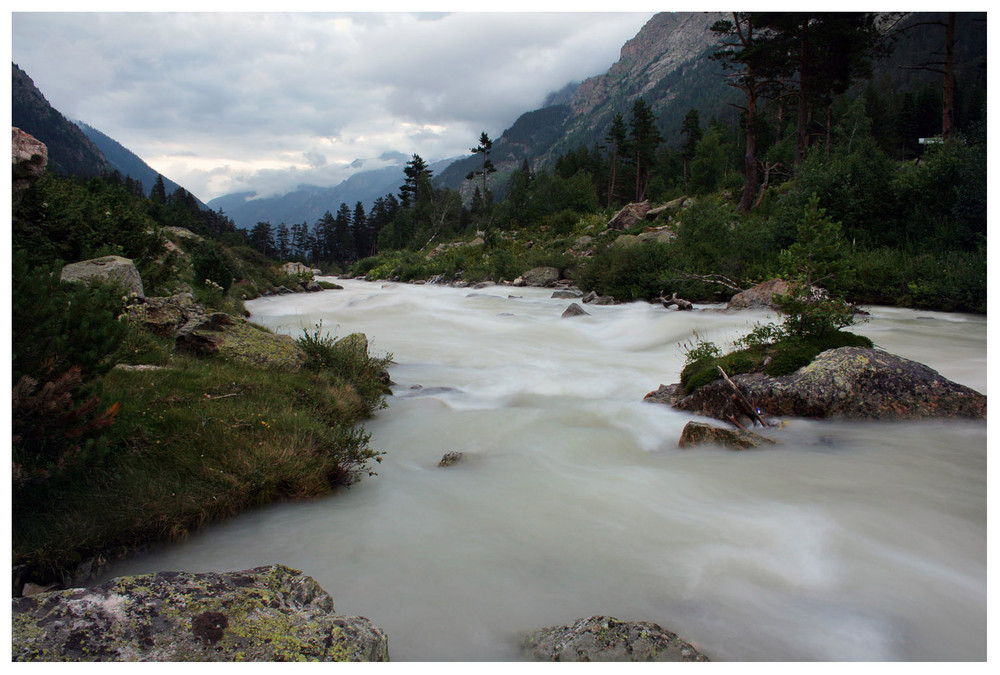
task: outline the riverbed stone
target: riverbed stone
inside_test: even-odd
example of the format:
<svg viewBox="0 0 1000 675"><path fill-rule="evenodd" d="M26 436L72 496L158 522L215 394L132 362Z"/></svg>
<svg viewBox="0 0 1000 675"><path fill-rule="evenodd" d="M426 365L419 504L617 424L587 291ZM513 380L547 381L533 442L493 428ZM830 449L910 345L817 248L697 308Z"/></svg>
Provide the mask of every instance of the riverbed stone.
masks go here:
<svg viewBox="0 0 1000 675"><path fill-rule="evenodd" d="M458 451L451 451L444 454L438 464L439 467L446 467L451 466L461 461L465 458L465 453Z"/></svg>
<svg viewBox="0 0 1000 675"><path fill-rule="evenodd" d="M622 621L612 617L600 616L590 616L565 625L541 629L528 635L522 645L523 653L527 658L538 661L593 661L618 662L709 661L707 657L675 634L665 630L655 623Z"/></svg>
<svg viewBox="0 0 1000 675"><path fill-rule="evenodd" d="M772 377L761 373L741 374L730 377L744 396L764 414L776 416L893 420L933 418L963 418L984 419L986 415L986 396L970 388L947 379L926 365L876 349L845 347L824 351L809 364L786 376ZM647 395L646 400L668 404L681 410L726 420L741 413L733 407L733 389L722 379L703 385L687 396L679 385L663 386Z"/></svg>
<svg viewBox="0 0 1000 675"><path fill-rule="evenodd" d="M590 314L583 309L579 304L575 303L571 303L566 309L561 316L561 318L569 318L577 316L589 316Z"/></svg>
<svg viewBox="0 0 1000 675"><path fill-rule="evenodd" d="M210 573L165 572L117 578L99 586L48 592L12 600L12 661L216 661L389 661L386 633L365 617L336 615L332 598L318 583L298 570L277 564L236 572Z"/></svg>

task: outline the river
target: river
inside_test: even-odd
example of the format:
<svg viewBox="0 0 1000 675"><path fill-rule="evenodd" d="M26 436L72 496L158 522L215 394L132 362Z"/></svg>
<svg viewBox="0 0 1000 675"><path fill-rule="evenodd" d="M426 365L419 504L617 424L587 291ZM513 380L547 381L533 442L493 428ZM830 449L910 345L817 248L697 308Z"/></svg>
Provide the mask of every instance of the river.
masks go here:
<svg viewBox="0 0 1000 675"><path fill-rule="evenodd" d="M237 570L277 562L305 571L331 593L339 613L365 615L386 630L393 661L516 661L523 632L595 614L659 623L718 661L795 661L985 660L987 647L987 439L985 422L937 421L892 423L794 420L771 434L781 444L765 450L677 449L681 429L693 417L641 399L661 383L677 382L684 355L679 345L696 334L722 345L769 317L765 312L672 311L644 303L585 307L591 316L560 319L570 300L551 299L551 290L490 286L479 289L338 280L346 289L249 301L253 321L296 336L319 322L334 335L365 332L375 353L391 352L394 395L367 425L373 447L387 451L376 476L322 499L270 506L209 527L162 551L125 561L109 571L113 576L164 570ZM986 317L874 307L868 322L854 328L886 350L927 364L945 376L986 394ZM449 468L436 466L444 452L466 452L465 460Z"/></svg>

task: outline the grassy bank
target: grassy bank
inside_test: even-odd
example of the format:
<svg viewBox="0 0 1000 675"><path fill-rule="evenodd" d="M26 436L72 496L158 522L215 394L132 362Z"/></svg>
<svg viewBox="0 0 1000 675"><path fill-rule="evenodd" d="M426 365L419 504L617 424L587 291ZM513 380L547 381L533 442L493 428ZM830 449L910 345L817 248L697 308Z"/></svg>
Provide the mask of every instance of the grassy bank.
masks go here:
<svg viewBox="0 0 1000 675"><path fill-rule="evenodd" d="M368 474L382 454L368 445L368 436L359 423L383 403L385 387L379 376L387 360L369 357L366 351L316 334L299 339L308 356L301 369L249 366L246 362L172 354L164 369L109 371L92 386L104 403L121 403L113 424L103 430L96 442L102 449L101 460L70 467L43 480L15 486L13 504L13 562L30 566L38 579L55 578L88 556L126 551L144 543L181 538L196 527L278 499L312 497Z"/></svg>

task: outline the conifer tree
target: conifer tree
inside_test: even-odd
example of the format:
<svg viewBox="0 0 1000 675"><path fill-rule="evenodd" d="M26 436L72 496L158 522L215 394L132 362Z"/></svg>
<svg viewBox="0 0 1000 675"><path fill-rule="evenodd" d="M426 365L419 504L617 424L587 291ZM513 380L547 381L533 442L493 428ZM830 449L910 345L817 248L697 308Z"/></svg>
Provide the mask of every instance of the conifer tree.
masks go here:
<svg viewBox="0 0 1000 675"><path fill-rule="evenodd" d="M625 152L627 139L627 129L623 118L620 113L616 113L612 121L611 126L605 139L610 145L611 149L610 168L610 173L608 191L608 207L615 203L617 173L618 167L622 157Z"/></svg>
<svg viewBox="0 0 1000 675"><path fill-rule="evenodd" d="M632 116L630 124L630 142L633 161L635 165L635 202L643 201L648 185L649 174L653 163L656 149L663 139L656 125L656 120L651 108L641 96L633 103Z"/></svg>
<svg viewBox="0 0 1000 675"><path fill-rule="evenodd" d="M404 183L399 189L399 201L404 209L416 204L420 197L429 196L432 173L427 166L426 162L418 155L414 154L404 169Z"/></svg>
<svg viewBox="0 0 1000 675"><path fill-rule="evenodd" d="M483 131L480 137L478 147L470 149L473 153L482 155L482 169L471 172L466 176L466 180L472 180L478 176L482 176L482 187L481 194L485 204L489 202L489 193L487 185L487 176L492 173L496 173L496 169L489 157L493 143L485 131Z"/></svg>

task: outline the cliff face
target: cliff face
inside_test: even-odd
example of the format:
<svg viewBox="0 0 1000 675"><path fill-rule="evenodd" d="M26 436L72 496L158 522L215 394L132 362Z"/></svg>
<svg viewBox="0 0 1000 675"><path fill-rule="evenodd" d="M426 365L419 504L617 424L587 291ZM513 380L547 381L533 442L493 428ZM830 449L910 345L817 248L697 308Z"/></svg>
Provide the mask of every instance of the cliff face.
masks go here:
<svg viewBox="0 0 1000 675"><path fill-rule="evenodd" d="M735 90L727 86L719 64L709 60L708 55L714 48L718 38L708 30L713 23L727 15L720 13L677 12L656 14L621 50L619 60L604 74L589 78L579 85L565 104L554 105L524 114L495 141L492 158L498 169L492 181L500 189L510 173L526 157L536 168L549 165L559 156L582 145L589 147L602 142L616 112L628 120L634 100L641 95L657 116L660 128L669 145L677 143L684 114L692 108L698 109L703 121L732 114L730 103L736 100ZM464 176L475 167L476 157L457 162L439 175L440 182L450 187L465 188Z"/></svg>
<svg viewBox="0 0 1000 675"><path fill-rule="evenodd" d="M32 135L48 147L48 165L50 170L64 175L97 176L108 168L108 162L97 147L79 128L51 106L27 74L16 65L12 63L12 125Z"/></svg>
<svg viewBox="0 0 1000 675"><path fill-rule="evenodd" d="M623 94L631 98L651 94L662 80L681 70L693 66L716 41L708 29L716 21L724 17L724 13L660 13L651 18L635 37L622 46L620 58L605 74L589 78L578 87L571 103L575 115L585 115L602 111L611 100L622 98Z"/></svg>

